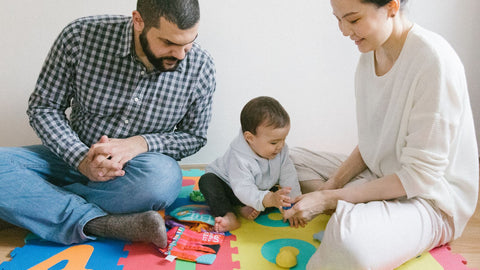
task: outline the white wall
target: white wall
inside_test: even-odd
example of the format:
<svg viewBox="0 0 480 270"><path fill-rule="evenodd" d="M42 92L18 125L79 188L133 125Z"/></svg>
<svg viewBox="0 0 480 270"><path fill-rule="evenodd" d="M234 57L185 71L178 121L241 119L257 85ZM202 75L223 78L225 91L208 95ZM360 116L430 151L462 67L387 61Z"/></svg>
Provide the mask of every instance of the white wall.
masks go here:
<svg viewBox="0 0 480 270"><path fill-rule="evenodd" d="M269 95L278 99L288 111L292 119L292 129L288 139L289 146L302 146L314 149L349 153L356 144L355 106L353 96L353 75L359 54L353 43L339 32L328 1L306 0L201 0L202 16L199 41L215 58L217 69L217 92L215 96L214 113L209 132L209 143L198 153L183 160L182 164L207 163L222 154L239 129L239 111L248 100L259 95ZM63 0L23 0L11 1L1 0L0 49L1 55L0 66L0 146L15 146L40 143L29 126L25 112L29 95L33 89L42 64L53 41L63 27L77 17L98 14L130 14L135 7L136 0L85 0L81 1ZM411 0L410 17L423 26L442 34L455 48L463 61L466 68L477 129L477 136L480 136L480 90L480 80L478 64L480 57L476 44L480 39L480 20L475 12L480 9L480 0L465 0L461 1Z"/></svg>

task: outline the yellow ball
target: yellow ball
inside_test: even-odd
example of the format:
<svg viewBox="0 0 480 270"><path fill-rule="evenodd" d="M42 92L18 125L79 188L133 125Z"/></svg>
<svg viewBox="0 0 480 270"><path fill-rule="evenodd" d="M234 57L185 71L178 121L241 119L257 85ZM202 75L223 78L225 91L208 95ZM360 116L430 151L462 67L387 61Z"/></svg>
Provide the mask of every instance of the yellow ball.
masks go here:
<svg viewBox="0 0 480 270"><path fill-rule="evenodd" d="M282 247L276 257L276 264L281 267L284 268L290 268L294 267L297 263L297 255L299 254L299 250L297 248L289 246L285 246L287 247Z"/></svg>

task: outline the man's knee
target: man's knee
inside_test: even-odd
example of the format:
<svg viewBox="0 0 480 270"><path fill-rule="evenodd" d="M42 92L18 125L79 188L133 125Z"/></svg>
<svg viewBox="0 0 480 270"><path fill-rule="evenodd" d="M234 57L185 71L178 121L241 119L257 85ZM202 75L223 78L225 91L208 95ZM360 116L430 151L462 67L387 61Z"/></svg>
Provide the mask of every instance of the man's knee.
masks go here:
<svg viewBox="0 0 480 270"><path fill-rule="evenodd" d="M10 169L12 169L20 167L25 168L29 166L36 167L41 166L45 166L49 163L46 161L52 158L52 157L56 157L48 148L42 145L29 145L31 146L15 147L0 147L0 166L6 166Z"/></svg>
<svg viewBox="0 0 480 270"><path fill-rule="evenodd" d="M11 148L4 147L0 147L0 172L7 169L9 167L11 158L12 158L9 149Z"/></svg>
<svg viewBox="0 0 480 270"><path fill-rule="evenodd" d="M21 154L21 148L15 147L0 147L0 168L3 170L7 169L11 169L18 166L18 158Z"/></svg>
<svg viewBox="0 0 480 270"><path fill-rule="evenodd" d="M182 178L182 174L179 164L173 159L165 155L156 153L146 153L138 156L129 163L125 170L130 176L135 184L131 192L135 193L135 200L139 208L145 208L142 210L157 210L162 209L172 204L178 195L181 188Z"/></svg>
<svg viewBox="0 0 480 270"><path fill-rule="evenodd" d="M26 168L25 164L30 164L31 160L30 155L32 155L27 147L0 147L0 173L5 173L11 171L15 171L21 168Z"/></svg>

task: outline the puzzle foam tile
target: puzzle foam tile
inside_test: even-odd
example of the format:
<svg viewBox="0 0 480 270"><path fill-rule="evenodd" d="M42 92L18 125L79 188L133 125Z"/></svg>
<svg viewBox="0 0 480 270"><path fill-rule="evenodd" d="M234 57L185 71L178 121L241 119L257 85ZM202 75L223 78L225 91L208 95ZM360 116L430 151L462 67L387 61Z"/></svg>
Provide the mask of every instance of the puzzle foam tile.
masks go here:
<svg viewBox="0 0 480 270"><path fill-rule="evenodd" d="M207 265L197 264L195 270L222 269L222 270L233 269L240 269L240 265L238 261L232 261L232 254L238 253L238 249L231 247L232 242L236 241L236 237L234 235L226 236L217 255L215 262L211 265Z"/></svg>
<svg viewBox="0 0 480 270"><path fill-rule="evenodd" d="M434 249L429 252L432 257L440 264L442 265L445 270L466 270L471 269L466 266L467 262L464 257L459 254L455 254L451 252L451 248L448 244L443 246Z"/></svg>
<svg viewBox="0 0 480 270"><path fill-rule="evenodd" d="M275 264L275 257L281 247L290 246L299 249L300 253L297 257L297 266L290 269L304 269L306 264L311 256L319 245L319 242L313 239L313 234L320 230L324 230L329 218L327 215L320 215L307 224L306 228L292 228L283 222L278 209L267 213L264 213L254 221L252 221L241 218L241 228L231 232L237 237L237 241L233 245L238 248L238 254L232 255L233 259L239 261L241 269L283 269Z"/></svg>
<svg viewBox="0 0 480 270"><path fill-rule="evenodd" d="M191 169L189 170L182 170L182 173L184 177L199 177L205 173L205 171L204 170L196 169Z"/></svg>
<svg viewBox="0 0 480 270"><path fill-rule="evenodd" d="M449 245L439 247L435 248L428 252L424 252L424 253L408 261L395 270L418 270L422 269L435 270L466 270L471 269L466 266L466 261L461 255L451 253Z"/></svg>
<svg viewBox="0 0 480 270"><path fill-rule="evenodd" d="M27 240L27 242L23 248L15 248L11 254L13 261L1 263L0 270L16 270L21 269L42 270L47 269L51 270L68 269L74 269L78 270L87 269L102 269L121 270L122 266L117 266L118 259L128 254L122 250L126 242L107 239L100 239L96 241L92 241L81 244L67 246L37 239Z"/></svg>
<svg viewBox="0 0 480 270"><path fill-rule="evenodd" d="M123 265L123 270L153 269L172 270L176 270L175 265L177 263L165 260L156 247L151 244L145 243L134 243L125 245L125 251L128 251L128 256L125 258L120 258L117 265Z"/></svg>

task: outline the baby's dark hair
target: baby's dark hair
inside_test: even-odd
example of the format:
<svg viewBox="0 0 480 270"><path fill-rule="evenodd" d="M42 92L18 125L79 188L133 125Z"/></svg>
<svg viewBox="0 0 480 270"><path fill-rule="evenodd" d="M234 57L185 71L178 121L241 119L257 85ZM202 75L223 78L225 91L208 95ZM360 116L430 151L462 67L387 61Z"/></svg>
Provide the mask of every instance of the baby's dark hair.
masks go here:
<svg viewBox="0 0 480 270"><path fill-rule="evenodd" d="M288 114L281 104L273 98L265 96L261 96L253 99L248 102L242 109L240 117L242 132L248 131L255 135L256 135L256 129L261 125L272 126L275 128L282 128L290 124L290 119Z"/></svg>

